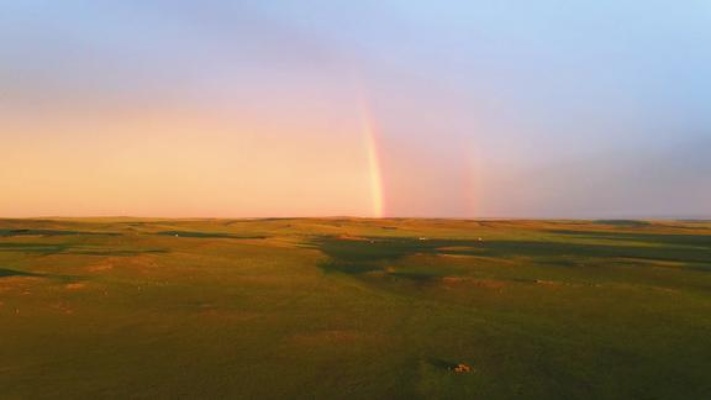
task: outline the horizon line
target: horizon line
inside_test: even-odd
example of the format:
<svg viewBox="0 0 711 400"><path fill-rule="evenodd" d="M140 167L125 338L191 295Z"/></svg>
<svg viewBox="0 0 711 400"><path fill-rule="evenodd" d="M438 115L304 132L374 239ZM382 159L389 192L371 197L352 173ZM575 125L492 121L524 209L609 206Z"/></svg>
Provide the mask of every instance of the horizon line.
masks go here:
<svg viewBox="0 0 711 400"><path fill-rule="evenodd" d="M79 216L48 215L15 217L0 215L0 220L78 220L101 219L115 219L164 220L195 221L218 220L242 220L246 221L263 220L284 220L307 219L316 220L321 219L325 220L330 219L373 220L440 220L463 221L590 221L594 222L615 221L688 221L711 222L711 215L707 216L659 216L615 217L574 217L566 216L546 217L524 216L459 217L429 216L398 216L384 217L341 215L313 216L264 216L242 217L214 216L133 216L129 215Z"/></svg>

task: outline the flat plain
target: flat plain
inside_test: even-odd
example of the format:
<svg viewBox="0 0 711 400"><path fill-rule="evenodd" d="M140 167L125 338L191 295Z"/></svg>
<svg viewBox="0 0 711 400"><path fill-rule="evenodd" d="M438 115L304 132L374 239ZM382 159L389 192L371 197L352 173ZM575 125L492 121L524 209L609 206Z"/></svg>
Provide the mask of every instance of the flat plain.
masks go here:
<svg viewBox="0 0 711 400"><path fill-rule="evenodd" d="M178 399L182 398L337 399L709 399L711 390L711 221L573 221L386 219L330 218L326 219L182 220L108 218L100 219L0 219L0 399Z"/></svg>

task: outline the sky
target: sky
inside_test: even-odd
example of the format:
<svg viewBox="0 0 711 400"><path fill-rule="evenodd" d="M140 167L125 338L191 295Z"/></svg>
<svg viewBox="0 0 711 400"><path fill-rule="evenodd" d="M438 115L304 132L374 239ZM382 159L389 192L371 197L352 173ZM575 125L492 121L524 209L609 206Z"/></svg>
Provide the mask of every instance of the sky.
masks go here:
<svg viewBox="0 0 711 400"><path fill-rule="evenodd" d="M710 218L711 210L711 1L607 0L591 1L519 0L426 1L422 0L297 1L159 0L0 0L0 217L77 216L218 217L358 216L369 217L521 218Z"/></svg>

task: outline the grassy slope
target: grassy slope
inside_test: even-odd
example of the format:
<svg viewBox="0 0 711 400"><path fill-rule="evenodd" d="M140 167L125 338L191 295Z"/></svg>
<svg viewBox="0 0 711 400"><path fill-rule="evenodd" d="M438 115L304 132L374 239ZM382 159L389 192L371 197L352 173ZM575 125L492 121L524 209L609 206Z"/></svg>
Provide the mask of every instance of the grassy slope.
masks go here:
<svg viewBox="0 0 711 400"><path fill-rule="evenodd" d="M484 399L527 398L711 398L711 223L679 222L483 221L315 219L153 221L95 219L87 220L0 220L0 398L480 398ZM475 373L453 374L448 367L461 361L474 366Z"/></svg>

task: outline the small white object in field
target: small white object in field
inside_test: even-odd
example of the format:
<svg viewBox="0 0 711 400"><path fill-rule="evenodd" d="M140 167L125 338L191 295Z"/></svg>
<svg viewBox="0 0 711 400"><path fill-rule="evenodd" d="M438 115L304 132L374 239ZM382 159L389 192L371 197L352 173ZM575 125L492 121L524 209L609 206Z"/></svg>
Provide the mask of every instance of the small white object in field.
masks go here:
<svg viewBox="0 0 711 400"><path fill-rule="evenodd" d="M426 237L419 237L420 242L421 241L425 241L429 239Z"/></svg>

